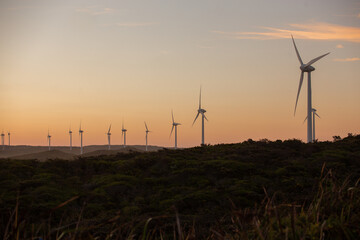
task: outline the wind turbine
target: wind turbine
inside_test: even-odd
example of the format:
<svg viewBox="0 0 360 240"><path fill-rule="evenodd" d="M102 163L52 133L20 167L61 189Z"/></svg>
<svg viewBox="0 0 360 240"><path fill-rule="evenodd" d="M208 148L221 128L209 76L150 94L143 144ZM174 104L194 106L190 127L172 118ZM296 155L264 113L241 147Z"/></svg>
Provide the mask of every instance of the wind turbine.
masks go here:
<svg viewBox="0 0 360 240"><path fill-rule="evenodd" d="M312 122L313 120L312 125L312 138L314 143L316 139L315 136L315 120L316 116L320 118L320 117L316 112L317 110L313 108L312 109ZM307 119L307 116L304 121L304 123Z"/></svg>
<svg viewBox="0 0 360 240"><path fill-rule="evenodd" d="M111 123L110 125L107 133L108 139L108 150L110 150L111 146L111 140L110 142L111 138L110 140L111 136L111 131L110 133L111 127Z"/></svg>
<svg viewBox="0 0 360 240"><path fill-rule="evenodd" d="M8 133L8 146L10 146L10 130Z"/></svg>
<svg viewBox="0 0 360 240"><path fill-rule="evenodd" d="M180 123L178 123L174 121L174 118L173 111L171 111L172 115L172 127L170 135L170 138L175 127L175 144L174 148L177 149L177 126L182 124Z"/></svg>
<svg viewBox="0 0 360 240"><path fill-rule="evenodd" d="M83 152L83 132L84 132L81 128L81 122L80 124L79 130L80 140L80 153L82 156Z"/></svg>
<svg viewBox="0 0 360 240"><path fill-rule="evenodd" d="M69 130L70 144L70 151L72 151L72 131L70 126Z"/></svg>
<svg viewBox="0 0 360 240"><path fill-rule="evenodd" d="M124 123L122 123L122 135L124 140L122 141L124 141L123 143L124 149L126 146L126 135L127 129L124 128Z"/></svg>
<svg viewBox="0 0 360 240"><path fill-rule="evenodd" d="M299 61L301 65L300 66L301 72L299 84L296 101L295 107L294 114L295 115L299 96L303 81L304 73L305 72L309 73L308 74L308 82L307 84L308 88L307 92L308 96L307 111L307 142L309 143L313 141L312 134L313 134L312 129L312 113L311 115L312 109L312 101L311 80L311 72L315 70L315 68L311 66L313 64L330 53L330 52L320 56L312 60L305 64L303 63L299 53L296 46L293 36L291 35L295 50Z"/></svg>
<svg viewBox="0 0 360 240"><path fill-rule="evenodd" d="M208 122L208 120L205 115L206 110L201 108L201 86L200 88L200 92L199 103L199 107L198 112L194 120L192 125L194 125L194 123L195 123L197 119L200 114L202 115L202 140L201 145L204 145L204 120L205 118Z"/></svg>
<svg viewBox="0 0 360 240"><path fill-rule="evenodd" d="M51 135L49 133L49 129L48 132L47 138L48 142L48 146L50 152L51 149Z"/></svg>
<svg viewBox="0 0 360 240"><path fill-rule="evenodd" d="M144 150L148 151L148 134L150 131L148 129L146 122L144 122L145 124L146 132L145 130L146 134L146 139L145 137L146 141L146 149Z"/></svg>
<svg viewBox="0 0 360 240"><path fill-rule="evenodd" d="M5 136L4 131L2 131L1 136L1 140L2 148L4 151L5 147L4 140Z"/></svg>

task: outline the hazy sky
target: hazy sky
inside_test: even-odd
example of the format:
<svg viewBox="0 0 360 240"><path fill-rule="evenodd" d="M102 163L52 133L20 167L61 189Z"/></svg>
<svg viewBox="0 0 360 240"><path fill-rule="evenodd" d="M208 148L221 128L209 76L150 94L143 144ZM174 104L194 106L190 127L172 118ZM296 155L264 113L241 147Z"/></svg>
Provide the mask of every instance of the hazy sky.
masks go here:
<svg viewBox="0 0 360 240"><path fill-rule="evenodd" d="M74 144L79 145L78 128L81 120L84 130L84 145L107 143L106 130L112 122L112 143L121 144L121 126L123 119L127 130L127 144L145 144L145 120L150 129L149 143L155 145L172 146L175 140L170 138L172 108L177 122L183 123L178 128L178 143L181 148L201 144L201 121L191 126L197 112L199 88L203 86L203 107L209 120L205 127L205 141L212 144L238 142L251 138L255 140L266 138L273 140L295 138L306 141L306 124L302 123L306 115L306 81L301 92L296 117L293 113L300 74L299 64L290 37L292 32L304 63L327 52L332 53L313 65L317 69L312 74L313 106L321 117L316 124L316 136L321 140L331 140L334 135L345 136L349 133L360 133L360 2L356 0L319 0L315 1L267 0L177 0L0 0L0 130L11 131L13 144L45 145L49 127L53 145L65 145L69 143L68 131L70 124L74 133Z"/></svg>

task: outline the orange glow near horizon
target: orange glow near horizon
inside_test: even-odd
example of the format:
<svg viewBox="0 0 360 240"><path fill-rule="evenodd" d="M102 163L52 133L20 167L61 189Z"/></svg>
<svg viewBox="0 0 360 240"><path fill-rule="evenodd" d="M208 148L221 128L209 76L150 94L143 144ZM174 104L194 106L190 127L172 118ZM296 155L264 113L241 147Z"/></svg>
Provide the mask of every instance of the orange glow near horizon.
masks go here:
<svg viewBox="0 0 360 240"><path fill-rule="evenodd" d="M296 117L293 113L300 74L299 64L290 37L292 32L304 63L325 53L330 54L314 64L316 70L312 74L313 106L321 117L316 123L316 136L320 141L331 140L334 135L345 136L349 133L358 134L360 118L360 60L360 20L353 12L357 5L351 1L346 3L321 1L327 8L314 4L311 9L306 3L281 0L276 2L262 1L258 2L229 0L226 5L216 0L196 1L191 3L169 2L155 3L148 1L97 2L93 4L82 1L32 1L4 0L0 3L0 125L0 130L11 132L11 144L16 145L46 145L48 128L52 137L52 145L64 146L69 144L68 130L71 125L73 133L73 145L79 145L78 127L81 121L84 131L84 145L107 145L106 131L112 123L112 145L122 145L121 128L123 120L126 128L128 145L145 145L145 120L150 128L149 144L167 147L174 146L174 136L169 138L171 127L171 110L173 109L176 121L182 124L178 128L178 147L189 147L201 145L201 118L192 126L197 111L200 84L202 88L202 105L209 121L205 123L205 142L211 144L242 142L248 139L306 139L306 124L302 124L306 114L306 77L300 95ZM257 31L259 26L267 26L264 31Z"/></svg>

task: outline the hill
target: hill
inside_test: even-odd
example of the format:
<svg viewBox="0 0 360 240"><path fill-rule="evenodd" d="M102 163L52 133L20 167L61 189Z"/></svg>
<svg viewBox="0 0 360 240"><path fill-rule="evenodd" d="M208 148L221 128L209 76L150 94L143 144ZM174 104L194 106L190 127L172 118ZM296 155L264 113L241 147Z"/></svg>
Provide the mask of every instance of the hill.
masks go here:
<svg viewBox="0 0 360 240"><path fill-rule="evenodd" d="M33 154L37 154L42 153L39 155L44 155L44 151L45 152L49 151L47 146L37 146L17 145L12 146L6 146L4 150L0 150L0 158L27 159L35 159L37 155L30 155ZM117 153L117 152L138 151L138 152L145 151L145 146L141 145L132 145L125 148L121 145L111 145L111 152L105 152L109 149L107 145L90 145L83 148L84 153L83 156L95 156L98 152L98 155L112 155ZM68 146L53 146L50 150L55 150L60 152L67 153L63 154L65 160L67 159L71 159L67 154L69 154L73 156L80 155L80 148L74 146L71 151ZM163 149L163 147L153 146L148 146L148 152L157 151ZM57 156L54 155L54 158L61 158L61 154L57 154ZM42 160L44 159L40 156Z"/></svg>
<svg viewBox="0 0 360 240"><path fill-rule="evenodd" d="M46 150L46 151L34 153L27 154L16 156L15 156L11 159L26 160L32 160L32 159L40 161L45 161L51 159L52 159L73 160L76 156L77 155L67 153L57 150L49 150L51 151Z"/></svg>
<svg viewBox="0 0 360 240"><path fill-rule="evenodd" d="M84 235L88 234L102 238L114 230L121 239L131 233L140 237L147 219L152 218L150 227L155 231L172 234L180 226L175 224L180 218L182 229L196 232L197 239L217 233L221 236L237 227L248 234L258 234L258 230L252 219L256 216L261 220L274 210L269 209L270 203L279 202L279 209L290 206L290 212L281 213L284 217L276 231L282 239L285 235L285 226L292 227L288 223L295 221L293 216L298 213L298 230L311 228L303 222L305 217L301 215L301 209L319 209L311 206L314 201L325 204L324 213L314 213L318 218L306 218L318 233L325 231L342 234L360 234L358 223L360 219L360 206L359 197L351 198L347 193L356 194L360 193L356 182L360 176L360 136L349 135L347 138L333 142L322 142L306 144L298 140L274 141L264 140L256 142L251 140L236 144L224 144L179 150L163 150L155 152L133 152L99 156L83 157L73 161L52 160L43 162L14 160L0 160L0 211L2 231L9 221L17 205L19 218L40 228L62 224L73 232L81 216L80 226ZM347 213L355 213L341 220L340 216L344 205ZM320 229L324 219L328 222L331 215L335 222ZM264 231L274 228L277 220L274 216L275 222L264 226ZM260 223L268 224L272 218L267 218ZM341 197L332 198L333 194L341 194ZM32 230L24 226L24 232ZM351 204L343 203L352 200ZM243 226L254 226L248 229ZM323 192L328 188L330 192Z"/></svg>
<svg viewBox="0 0 360 240"><path fill-rule="evenodd" d="M115 151L114 148L110 150L101 150L89 151L83 154L81 157L93 157L105 155L115 155L119 153L123 153L138 152L145 152L139 148L128 146L125 148L121 146L120 148L115 148Z"/></svg>

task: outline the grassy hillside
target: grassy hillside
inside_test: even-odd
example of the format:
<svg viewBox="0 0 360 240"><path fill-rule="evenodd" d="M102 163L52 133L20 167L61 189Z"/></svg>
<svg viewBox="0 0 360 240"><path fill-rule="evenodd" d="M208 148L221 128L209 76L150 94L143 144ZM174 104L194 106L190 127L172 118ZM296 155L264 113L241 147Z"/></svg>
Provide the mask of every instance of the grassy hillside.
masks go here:
<svg viewBox="0 0 360 240"><path fill-rule="evenodd" d="M26 237L37 236L48 237L57 235L82 237L86 240L90 236L100 236L104 238L114 231L109 239L121 239L134 235L134 239L141 238L143 233L155 235L149 238L162 236L199 238L226 236L235 239L243 233L249 238L260 239L275 239L279 236L287 236L291 239L300 239L301 231L295 231L298 220L294 220L296 216L301 217L301 213L315 209L314 201L320 200L321 204L327 204L333 198L341 198L341 204L332 206L325 216L318 216L313 227L319 231L309 229L308 234L332 231L330 227L319 220L329 218L333 210L337 220L342 221L341 217L343 206L348 206L347 225L340 225L340 237L348 230L349 238L360 233L359 226L353 225L354 221L360 222L360 206L359 201L352 202L355 194L360 198L357 183L360 176L360 136L349 135L347 138L333 142L320 142L312 144L305 144L297 140L278 141L272 142L265 140L256 142L251 140L242 143L200 147L181 150L162 150L158 152L145 153L135 152L106 156L80 158L74 161L56 160L41 162L34 160L0 160L0 231L12 236L18 231ZM282 218L269 214L268 207L285 206ZM272 233L271 219L277 219L278 226ZM260 214L259 225L253 219ZM335 206L340 207L338 218ZM327 202L322 202L325 197L329 198ZM351 191L347 192L348 187L353 187ZM147 226L145 222L152 218ZM334 193L345 195L340 197Z"/></svg>

